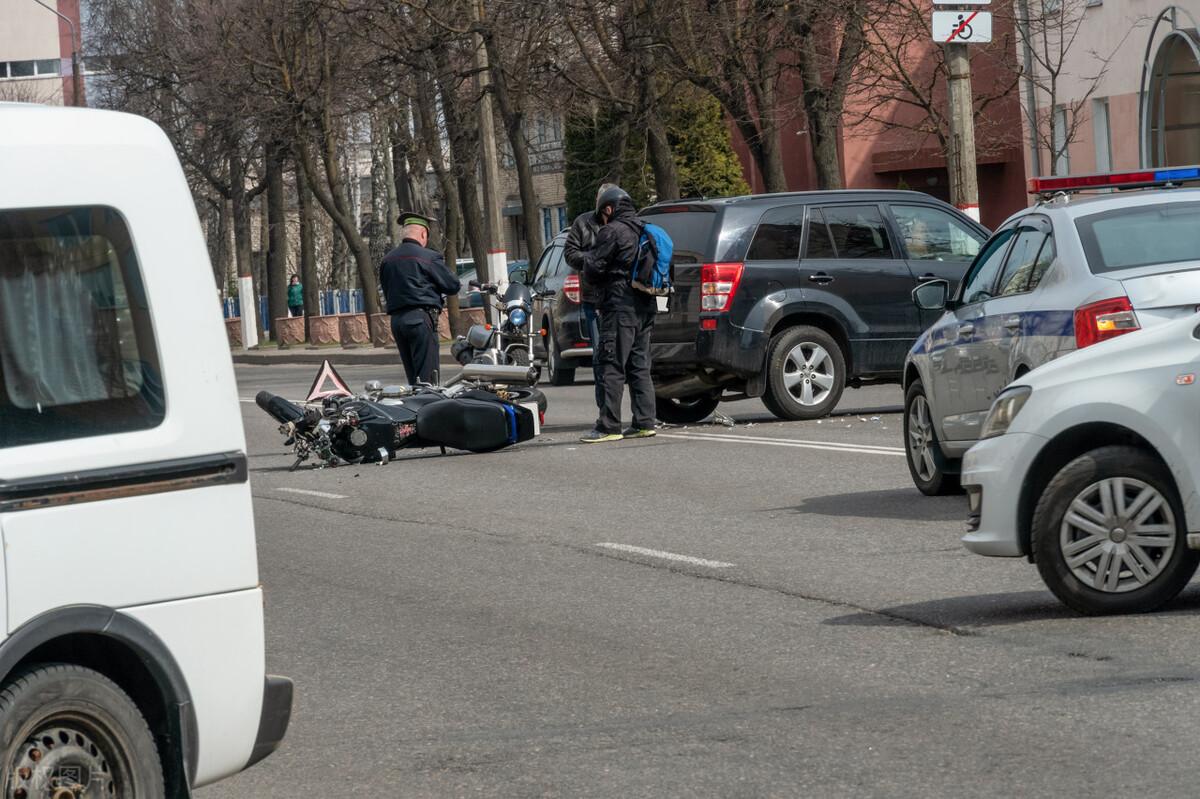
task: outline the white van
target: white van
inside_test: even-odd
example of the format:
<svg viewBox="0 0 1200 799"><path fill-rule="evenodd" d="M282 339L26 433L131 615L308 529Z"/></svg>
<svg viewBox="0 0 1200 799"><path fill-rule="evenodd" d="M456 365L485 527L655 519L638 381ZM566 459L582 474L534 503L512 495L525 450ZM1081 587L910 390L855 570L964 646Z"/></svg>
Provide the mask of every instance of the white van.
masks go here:
<svg viewBox="0 0 1200 799"><path fill-rule="evenodd" d="M265 674L263 610L241 413L213 275L190 192L173 149L160 128L140 117L109 112L0 103L0 534L4 540L0 582L0 774L3 797L176 797L245 768L273 752L284 736L291 713L292 683Z"/></svg>

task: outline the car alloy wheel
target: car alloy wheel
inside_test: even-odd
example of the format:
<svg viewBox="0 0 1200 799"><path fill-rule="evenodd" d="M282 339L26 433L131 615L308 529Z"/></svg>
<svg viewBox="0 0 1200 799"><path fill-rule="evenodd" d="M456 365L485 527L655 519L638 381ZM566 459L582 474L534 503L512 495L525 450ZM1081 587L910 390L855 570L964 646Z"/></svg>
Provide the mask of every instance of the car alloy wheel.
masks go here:
<svg viewBox="0 0 1200 799"><path fill-rule="evenodd" d="M832 391L836 377L833 359L825 348L813 342L806 341L798 344L791 349L786 356L782 376L783 384L794 399L802 405L810 407L822 404Z"/></svg>
<svg viewBox="0 0 1200 799"><path fill-rule="evenodd" d="M934 456L933 447L935 446L932 422L928 402L922 394L913 399L908 411L908 442L910 450L910 457L915 471L922 482L930 482L936 477L938 471Z"/></svg>
<svg viewBox="0 0 1200 799"><path fill-rule="evenodd" d="M1067 565L1080 582L1104 593L1125 593L1154 582L1169 562L1176 545L1176 522L1169 503L1154 487L1140 480L1126 477L1111 477L1089 485L1073 499L1061 524L1059 545Z"/></svg>

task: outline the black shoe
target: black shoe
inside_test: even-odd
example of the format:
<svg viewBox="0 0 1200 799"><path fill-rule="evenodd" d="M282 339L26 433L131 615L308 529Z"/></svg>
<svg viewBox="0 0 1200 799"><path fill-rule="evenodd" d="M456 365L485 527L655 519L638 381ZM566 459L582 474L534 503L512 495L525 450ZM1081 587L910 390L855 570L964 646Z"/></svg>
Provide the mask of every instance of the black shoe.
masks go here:
<svg viewBox="0 0 1200 799"><path fill-rule="evenodd" d="M619 433L610 433L594 429L579 439L583 443L600 443L604 442L617 441L621 440L623 436Z"/></svg>
<svg viewBox="0 0 1200 799"><path fill-rule="evenodd" d="M652 428L643 428L631 427L623 431L622 438L627 439L647 438L656 436L656 430Z"/></svg>

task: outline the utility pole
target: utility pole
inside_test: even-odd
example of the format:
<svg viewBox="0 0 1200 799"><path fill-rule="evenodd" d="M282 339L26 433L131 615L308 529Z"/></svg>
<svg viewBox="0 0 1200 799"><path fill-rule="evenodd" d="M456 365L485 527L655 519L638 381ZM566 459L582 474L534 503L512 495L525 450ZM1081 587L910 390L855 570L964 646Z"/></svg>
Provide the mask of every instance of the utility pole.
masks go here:
<svg viewBox="0 0 1200 799"><path fill-rule="evenodd" d="M483 281L497 283L502 294L507 284L508 278L506 251L503 245L503 226L500 206L498 164L492 102L489 89L490 79L488 58L482 35L478 28L473 35L475 50L476 86L479 97L479 133L483 165L482 184L485 224L485 234L488 250L484 267ZM472 14L477 26L485 19L484 0L475 0L472 4ZM498 310L486 302L485 307L489 322L498 327L501 321ZM532 224L535 220L527 220L527 224ZM480 262L476 254L476 263Z"/></svg>
<svg viewBox="0 0 1200 799"><path fill-rule="evenodd" d="M950 110L950 143L948 156L951 202L974 220L980 220L972 91L968 45L960 42L945 43L949 85L948 90Z"/></svg>
<svg viewBox="0 0 1200 799"><path fill-rule="evenodd" d="M1022 47L1024 75L1026 86L1026 112L1030 134L1029 139L1030 163L1031 174L1036 177L1042 174L1040 162L1040 148L1038 142L1038 106L1034 76L1034 67L1030 37L1030 22L1028 0L1018 0L1018 29Z"/></svg>

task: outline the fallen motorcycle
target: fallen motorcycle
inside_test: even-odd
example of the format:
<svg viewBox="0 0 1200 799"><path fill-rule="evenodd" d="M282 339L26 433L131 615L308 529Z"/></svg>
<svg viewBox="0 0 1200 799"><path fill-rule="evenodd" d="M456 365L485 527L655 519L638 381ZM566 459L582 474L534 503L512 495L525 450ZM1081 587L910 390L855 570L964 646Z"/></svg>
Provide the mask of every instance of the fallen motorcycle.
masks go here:
<svg viewBox="0 0 1200 799"><path fill-rule="evenodd" d="M326 396L318 407L304 407L266 391L258 392L255 403L281 424L280 430L296 457L292 470L314 456L327 466L366 463L388 463L400 449L435 447L489 453L538 436L545 412L545 397L537 389L500 387L497 382L530 383L534 378L529 367L470 365L444 387L428 386L383 386L376 381L368 384L365 392L358 396Z"/></svg>

